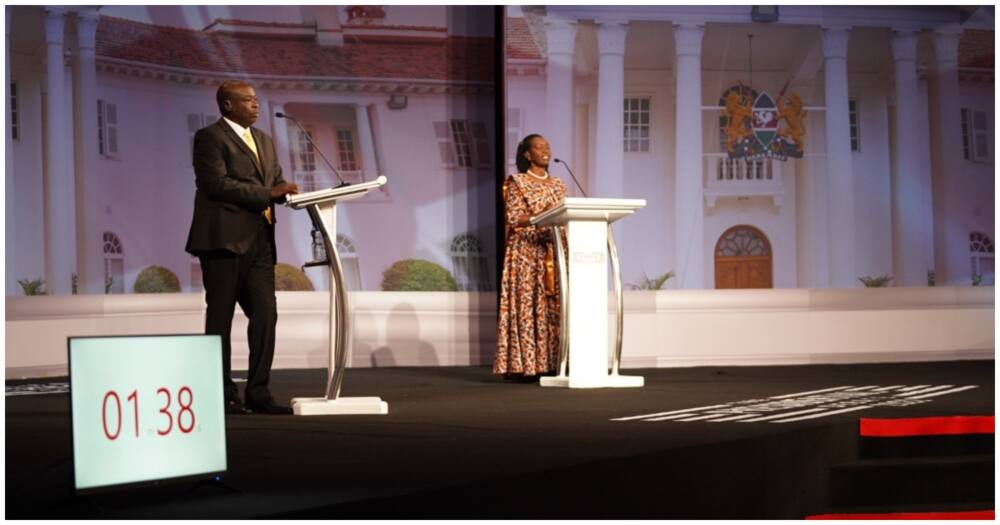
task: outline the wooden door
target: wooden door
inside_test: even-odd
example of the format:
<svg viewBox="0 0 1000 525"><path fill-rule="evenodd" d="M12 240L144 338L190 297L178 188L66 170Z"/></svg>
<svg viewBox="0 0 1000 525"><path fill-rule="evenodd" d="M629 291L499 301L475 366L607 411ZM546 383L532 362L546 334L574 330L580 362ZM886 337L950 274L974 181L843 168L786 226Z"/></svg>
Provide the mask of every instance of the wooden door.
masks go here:
<svg viewBox="0 0 1000 525"><path fill-rule="evenodd" d="M731 228L722 235L717 243L715 251L715 289L724 289L773 288L772 268L773 264L771 248L767 237L757 228L747 225L739 225Z"/></svg>

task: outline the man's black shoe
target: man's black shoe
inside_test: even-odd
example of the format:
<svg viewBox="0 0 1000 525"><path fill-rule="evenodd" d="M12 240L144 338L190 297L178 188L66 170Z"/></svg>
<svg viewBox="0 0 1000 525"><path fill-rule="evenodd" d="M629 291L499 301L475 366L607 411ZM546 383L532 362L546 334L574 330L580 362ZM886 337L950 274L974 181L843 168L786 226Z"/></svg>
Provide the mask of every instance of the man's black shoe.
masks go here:
<svg viewBox="0 0 1000 525"><path fill-rule="evenodd" d="M246 415L251 414L251 411L244 405L240 399L235 398L225 400L225 413L228 415Z"/></svg>
<svg viewBox="0 0 1000 525"><path fill-rule="evenodd" d="M263 402L247 401L247 406L253 413L264 414L293 414L292 408L287 405L283 405L276 403L273 399Z"/></svg>

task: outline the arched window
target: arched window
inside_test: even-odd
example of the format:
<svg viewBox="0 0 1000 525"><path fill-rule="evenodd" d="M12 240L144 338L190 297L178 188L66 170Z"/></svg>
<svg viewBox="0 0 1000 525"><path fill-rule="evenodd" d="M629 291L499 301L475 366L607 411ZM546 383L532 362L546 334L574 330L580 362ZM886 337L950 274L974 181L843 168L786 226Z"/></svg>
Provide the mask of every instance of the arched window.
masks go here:
<svg viewBox="0 0 1000 525"><path fill-rule="evenodd" d="M336 240L336 249L341 261L348 290L361 290L361 283L360 268L357 250L352 240L346 236L338 234Z"/></svg>
<svg viewBox="0 0 1000 525"><path fill-rule="evenodd" d="M989 285L994 285L995 262L994 257L994 245L992 239L984 233L977 231L972 231L970 235L971 269L971 275L972 279L975 284Z"/></svg>
<svg viewBox="0 0 1000 525"><path fill-rule="evenodd" d="M755 228L748 226L737 226L727 231L720 239L717 245L717 256L728 257L770 256L770 244L760 231Z"/></svg>
<svg viewBox="0 0 1000 525"><path fill-rule="evenodd" d="M125 290L124 275L124 259L122 243L119 238L114 232L103 232L103 243L104 265L105 289L105 294L123 294Z"/></svg>
<svg viewBox="0 0 1000 525"><path fill-rule="evenodd" d="M489 291L491 287L481 243L478 237L470 233L464 233L455 237L450 244L450 254L453 266L453 273L460 290L469 291Z"/></svg>

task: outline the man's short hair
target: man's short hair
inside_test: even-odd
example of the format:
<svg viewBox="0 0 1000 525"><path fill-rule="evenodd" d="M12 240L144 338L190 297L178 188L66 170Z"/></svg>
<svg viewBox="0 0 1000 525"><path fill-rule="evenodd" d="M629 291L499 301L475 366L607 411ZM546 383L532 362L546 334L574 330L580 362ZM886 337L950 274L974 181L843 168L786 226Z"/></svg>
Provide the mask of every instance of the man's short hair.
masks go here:
<svg viewBox="0 0 1000 525"><path fill-rule="evenodd" d="M219 87L216 95L217 103L219 110L222 115L226 114L224 107L224 101L230 99L231 94L234 90L246 87L254 87L250 84L240 80L225 80Z"/></svg>

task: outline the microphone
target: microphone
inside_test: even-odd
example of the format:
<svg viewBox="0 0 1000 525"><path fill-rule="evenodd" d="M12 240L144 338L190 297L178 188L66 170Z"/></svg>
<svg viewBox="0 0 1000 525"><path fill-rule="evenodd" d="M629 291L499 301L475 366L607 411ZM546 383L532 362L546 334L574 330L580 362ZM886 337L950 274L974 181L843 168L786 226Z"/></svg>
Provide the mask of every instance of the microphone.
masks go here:
<svg viewBox="0 0 1000 525"><path fill-rule="evenodd" d="M282 112L276 112L275 115L278 118L284 118L294 122L304 135L309 143L313 146L314 150L318 153L325 162L328 167L330 167L336 177L341 181L337 188L351 185L343 179L339 172L323 153L319 147L312 140L310 135L294 117Z"/></svg>
<svg viewBox="0 0 1000 525"><path fill-rule="evenodd" d="M562 164L567 170L570 175L571 175L572 179L584 197L588 197L587 193L583 189L577 178L575 176L567 163L562 160L558 158L553 158L554 162Z"/></svg>

